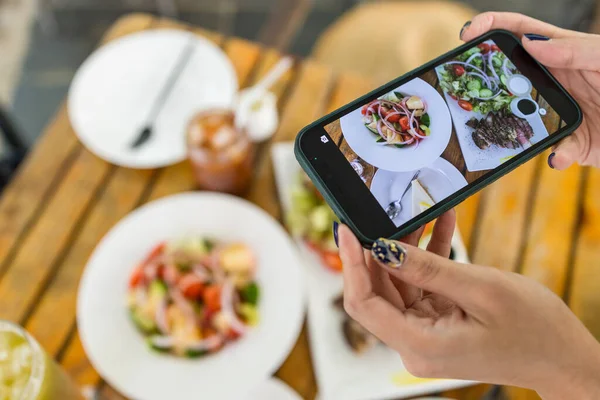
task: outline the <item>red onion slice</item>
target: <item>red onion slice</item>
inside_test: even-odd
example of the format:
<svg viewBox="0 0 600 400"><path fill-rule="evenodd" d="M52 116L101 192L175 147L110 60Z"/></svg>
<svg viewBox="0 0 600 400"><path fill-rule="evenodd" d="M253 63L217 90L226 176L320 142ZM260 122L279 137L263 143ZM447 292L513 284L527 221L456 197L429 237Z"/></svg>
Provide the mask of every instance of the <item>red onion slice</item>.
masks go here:
<svg viewBox="0 0 600 400"><path fill-rule="evenodd" d="M163 299L158 306L155 315L156 322L157 326L161 333L169 335L170 331L167 319L167 306L168 304L167 299Z"/></svg>
<svg viewBox="0 0 600 400"><path fill-rule="evenodd" d="M488 67L491 71L495 79L499 80L499 78L496 72L493 64L492 59L494 53L493 52L489 52L491 53L488 53Z"/></svg>
<svg viewBox="0 0 600 400"><path fill-rule="evenodd" d="M247 331L247 327L237 316L233 306L234 286L228 279L224 284L222 288L221 295L221 311L228 320L230 326L235 332L239 334L243 334Z"/></svg>
<svg viewBox="0 0 600 400"><path fill-rule="evenodd" d="M190 324L196 325L197 321L197 317L193 307L177 289L173 288L169 288L169 293L175 304L183 313Z"/></svg>
<svg viewBox="0 0 600 400"><path fill-rule="evenodd" d="M195 264L192 269L193 274L200 279L203 283L209 281L211 277L211 275L207 269L206 267L201 264Z"/></svg>
<svg viewBox="0 0 600 400"><path fill-rule="evenodd" d="M173 337L166 335L164 336L151 336L150 340L156 347L163 348L169 348L173 346L174 345L174 341Z"/></svg>
<svg viewBox="0 0 600 400"><path fill-rule="evenodd" d="M509 70L508 71L507 65L509 61L508 57L507 59L506 57L502 65L502 70L504 74L507 78L513 75Z"/></svg>
<svg viewBox="0 0 600 400"><path fill-rule="evenodd" d="M485 72L473 65L458 61L450 61L452 62L448 62L444 65L460 65L468 67L473 69L483 75L487 75Z"/></svg>
<svg viewBox="0 0 600 400"><path fill-rule="evenodd" d="M470 64L473 59L477 57L483 57L483 55L479 52L477 53L475 53L468 58L465 62L468 64Z"/></svg>

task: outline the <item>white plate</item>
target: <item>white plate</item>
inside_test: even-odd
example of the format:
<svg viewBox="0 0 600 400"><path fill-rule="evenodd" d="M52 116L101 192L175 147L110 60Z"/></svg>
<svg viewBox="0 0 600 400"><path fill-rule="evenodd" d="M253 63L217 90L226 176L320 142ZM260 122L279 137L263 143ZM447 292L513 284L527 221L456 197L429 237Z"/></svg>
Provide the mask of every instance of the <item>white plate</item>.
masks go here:
<svg viewBox="0 0 600 400"><path fill-rule="evenodd" d="M345 139L354 152L365 161L376 167L392 171L409 171L421 168L429 164L439 157L446 147L450 139L452 128L451 117L445 102L439 93L430 85L421 79L416 78L393 90L410 95L420 96L427 104L427 111L431 120L431 136L422 140L418 147L410 146L403 148L378 144L375 135L367 129L363 122L360 108L342 117L340 121L342 131Z"/></svg>
<svg viewBox="0 0 600 400"><path fill-rule="evenodd" d="M297 243L301 249L305 268L308 309L307 314L310 349L316 378L318 384L320 400L366 400L410 397L452 389L473 384L473 382L453 380L424 380L410 377L397 353L382 345L374 348L362 355L357 355L349 349L341 331L342 315L331 303L343 290L342 274L331 272L322 265L320 259L298 238ZM300 168L294 157L293 143L278 143L273 146L272 155L278 192L284 211L289 211L291 207L291 182L295 181ZM459 262L469 262L466 252L457 230L452 241Z"/></svg>
<svg viewBox="0 0 600 400"><path fill-rule="evenodd" d="M248 396L244 397L245 400L301 400L301 397L292 389L279 379L275 378L271 378L258 385L255 389L254 388Z"/></svg>
<svg viewBox="0 0 600 400"><path fill-rule="evenodd" d="M185 400L198 398L217 399L239 399L276 371L291 350L301 329L304 307L304 293L301 266L295 246L281 226L261 209L246 201L228 195L208 193L185 193L164 198L141 207L119 222L101 241L88 262L79 288L77 314L79 332L87 355L102 377L127 397L142 400ZM153 245L165 239L185 237L189 235L208 235L220 240L245 242L256 252L258 260L257 280L262 292L259 304L260 323L245 336L216 354L200 359L185 359L156 353L150 350L129 319L126 307L126 298L128 277L132 269Z"/></svg>
<svg viewBox="0 0 600 400"><path fill-rule="evenodd" d="M440 157L430 165L422 169L418 179L436 203L439 202L468 184L463 175L450 163L446 160ZM416 171L404 172L393 172L379 169L373 177L370 190L381 206L385 210L392 201L398 200L411 182L410 181ZM413 217L412 194L412 188L406 192L402 201L402 210L399 214L393 221L396 226L399 226L406 222Z"/></svg>
<svg viewBox="0 0 600 400"><path fill-rule="evenodd" d="M69 117L75 131L81 141L91 152L108 161L118 165L135 168L154 168L168 165L181 161L186 157L185 134L187 123L196 112L215 107L231 107L238 88L237 77L231 62L219 48L207 40L188 32L171 30L152 30L126 36L95 51L83 64L76 74L70 88L68 102ZM145 124L154 102L190 40L195 43L193 52L157 117L153 127L153 135L145 145L135 150L129 148L130 143L135 139Z"/></svg>
<svg viewBox="0 0 600 400"><path fill-rule="evenodd" d="M467 111L458 106L458 102L450 97L447 92L443 92L452 117L462 154L468 171L479 171L493 169L497 167L514 156L521 153L524 149L508 149L493 145L484 150L476 146L472 138L472 132L475 130L465 125L473 116L479 120L485 117L486 115L472 111ZM539 114L536 113L526 118L533 130L533 136L529 141L534 144L548 137L548 132ZM435 69L439 79L441 79L440 71L443 69L444 65L440 65ZM521 97L532 99L530 95ZM494 44L491 41L487 43Z"/></svg>

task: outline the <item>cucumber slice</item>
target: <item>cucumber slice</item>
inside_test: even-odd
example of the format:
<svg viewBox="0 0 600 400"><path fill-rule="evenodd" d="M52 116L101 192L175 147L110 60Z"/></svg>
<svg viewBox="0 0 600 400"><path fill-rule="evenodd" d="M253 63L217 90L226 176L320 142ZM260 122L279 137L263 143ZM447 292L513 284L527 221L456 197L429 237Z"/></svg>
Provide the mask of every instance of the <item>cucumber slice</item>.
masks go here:
<svg viewBox="0 0 600 400"><path fill-rule="evenodd" d="M507 86L507 82L508 80L507 78L503 73L500 77L500 79L503 85Z"/></svg>
<svg viewBox="0 0 600 400"><path fill-rule="evenodd" d="M142 333L146 335L156 333L158 330L155 322L151 319L143 315L136 309L132 308L129 313L131 319L134 324L138 330Z"/></svg>
<svg viewBox="0 0 600 400"><path fill-rule="evenodd" d="M153 350L160 352L170 352L173 347L173 342L172 338L158 335L155 335L148 338L147 343L149 347Z"/></svg>
<svg viewBox="0 0 600 400"><path fill-rule="evenodd" d="M187 349L185 351L185 356L188 358L198 358L204 356L209 353L205 350L201 350Z"/></svg>
<svg viewBox="0 0 600 400"><path fill-rule="evenodd" d="M493 92L491 90L487 89L483 88L485 89L481 89L479 92L480 97L487 98L492 96L493 94Z"/></svg>
<svg viewBox="0 0 600 400"><path fill-rule="evenodd" d="M480 90L482 86L480 80L478 79L473 79L467 83L467 87L469 91L476 90Z"/></svg>
<svg viewBox="0 0 600 400"><path fill-rule="evenodd" d="M375 119L374 121L368 124L365 124L365 127L370 131L373 133L378 134L377 127L377 122Z"/></svg>

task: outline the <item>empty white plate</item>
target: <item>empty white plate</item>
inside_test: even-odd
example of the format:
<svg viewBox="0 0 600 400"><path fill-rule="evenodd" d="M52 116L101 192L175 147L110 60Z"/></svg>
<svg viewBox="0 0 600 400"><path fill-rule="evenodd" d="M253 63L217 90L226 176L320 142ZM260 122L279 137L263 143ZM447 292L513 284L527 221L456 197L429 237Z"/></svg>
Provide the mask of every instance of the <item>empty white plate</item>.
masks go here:
<svg viewBox="0 0 600 400"><path fill-rule="evenodd" d="M248 202L232 196L210 193L184 193L160 199L135 210L112 228L95 249L85 269L78 292L77 319L79 332L85 351L94 367L106 381L127 397L141 400L242 399L277 370L296 342L303 321L304 299L301 261L291 240L281 226L263 210ZM150 350L141 334L136 330L128 316L126 300L128 278L132 270L152 246L164 240L188 236L209 236L221 241L240 241L250 245L257 257L257 281L261 290L258 325L237 341L228 345L217 353L196 359L179 358Z"/></svg>
<svg viewBox="0 0 600 400"><path fill-rule="evenodd" d="M75 75L69 91L68 108L71 124L82 143L92 152L111 163L132 168L154 168L168 165L181 161L186 157L185 136L186 126L193 115L197 112L215 107L232 107L238 87L237 76L229 59L218 47L209 41L188 32L172 30L151 30L130 35L101 47L86 60ZM130 145L145 126L154 103L189 42L193 41L193 51L155 120L152 137L139 149L131 149Z"/></svg>

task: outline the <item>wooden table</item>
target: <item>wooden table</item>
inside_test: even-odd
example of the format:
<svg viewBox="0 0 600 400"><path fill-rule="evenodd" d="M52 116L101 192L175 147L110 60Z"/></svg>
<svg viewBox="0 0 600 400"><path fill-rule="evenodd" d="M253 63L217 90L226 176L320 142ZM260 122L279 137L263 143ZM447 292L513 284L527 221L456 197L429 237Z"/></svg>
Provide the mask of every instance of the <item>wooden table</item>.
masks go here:
<svg viewBox="0 0 600 400"><path fill-rule="evenodd" d="M186 162L158 170L132 170L111 165L91 154L77 140L67 116L66 108L62 107L0 199L0 318L23 324L80 384L102 385L106 398L120 398L108 385L104 385L84 354L75 324L76 294L79 279L88 258L101 237L120 219L139 205L160 197L193 189L191 170ZM459 224L475 262L523 273L538 280L565 297L575 312L596 335L600 337L600 293L596 287L600 274L597 249L600 237L600 172L574 167L565 172L557 172L548 168L544 157L540 157L507 176L480 194L469 199L459 207ZM255 181L247 198L280 220L281 212L276 194L268 149L272 142L291 140L302 127L325 113L333 110L371 89L372 85L368 80L349 74L335 75L327 68L308 60L298 60L293 69L274 89L280 99L281 124L273 140L261 147L255 170ZM141 14L134 14L118 21L105 36L104 43L144 29L172 28L189 30L218 43L232 60L242 86L252 84L281 57L277 52L237 38L225 38L210 32ZM277 374L308 400L314 398L317 388L312 370L306 330L303 330L293 350ZM478 398L482 386L452 393L461 398ZM524 398L530 395L521 390L510 389L511 398Z"/></svg>

